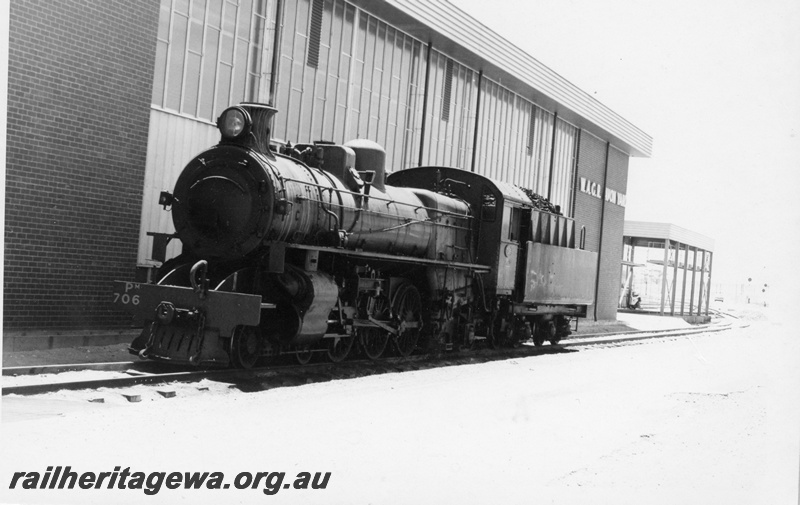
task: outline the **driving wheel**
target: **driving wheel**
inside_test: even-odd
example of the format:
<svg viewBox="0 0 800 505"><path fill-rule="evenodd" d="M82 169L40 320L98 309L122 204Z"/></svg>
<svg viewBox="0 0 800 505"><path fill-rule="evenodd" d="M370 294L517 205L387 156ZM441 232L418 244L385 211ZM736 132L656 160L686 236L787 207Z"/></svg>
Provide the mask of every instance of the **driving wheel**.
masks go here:
<svg viewBox="0 0 800 505"><path fill-rule="evenodd" d="M405 357L411 354L416 347L419 338L421 326L421 316L422 304L419 292L411 283L405 283L398 287L395 293L392 304L393 311L399 321L398 332L393 338L396 350L401 356Z"/></svg>

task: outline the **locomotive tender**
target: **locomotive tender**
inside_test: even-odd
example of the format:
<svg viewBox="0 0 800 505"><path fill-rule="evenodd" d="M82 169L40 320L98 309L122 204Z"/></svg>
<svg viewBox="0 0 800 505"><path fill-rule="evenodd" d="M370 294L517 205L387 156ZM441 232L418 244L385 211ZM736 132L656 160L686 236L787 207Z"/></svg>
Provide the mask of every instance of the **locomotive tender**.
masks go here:
<svg viewBox="0 0 800 505"><path fill-rule="evenodd" d="M283 155L270 147L270 122L276 110L263 104L245 103L224 110L217 122L222 141L191 160L180 175L172 193L162 192L160 203L170 210L183 253L161 265L156 284L115 281L114 302L134 314L144 327L129 349L144 358L185 364L251 367L260 357L293 354L304 363L316 352L325 352L332 361L341 361L357 348L375 360L390 349L404 357L418 349L446 350L473 346L485 340L490 345L512 345L532 339L535 344L554 343L569 335L572 318L586 316L587 306L593 303L597 254L577 247L574 220L538 207L532 192L464 170L444 167L416 167L386 175L384 150L372 141L356 140L343 145L324 142L283 147Z"/></svg>

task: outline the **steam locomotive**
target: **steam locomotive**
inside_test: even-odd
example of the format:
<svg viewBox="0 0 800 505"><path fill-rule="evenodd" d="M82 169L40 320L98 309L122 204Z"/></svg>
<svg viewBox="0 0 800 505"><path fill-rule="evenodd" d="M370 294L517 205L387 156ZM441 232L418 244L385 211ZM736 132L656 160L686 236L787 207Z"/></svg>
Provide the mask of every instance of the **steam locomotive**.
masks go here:
<svg viewBox="0 0 800 505"><path fill-rule="evenodd" d="M361 139L342 145L326 142L275 147L269 133L275 109L262 104L244 103L226 109L219 118L220 143L194 157L182 171L172 193L162 192L159 203L171 211L182 254L163 263L155 283L114 282L114 301L141 321L143 330L128 349L146 359L202 366L252 367L261 357L293 354L302 364L320 352L336 363L358 351L375 360L390 352L404 357L418 350L446 351L483 345L508 346L532 339L536 345L558 342L570 334L572 319L584 316L594 300L593 283L598 256L576 244L576 223L530 191L457 168L417 167L386 175L384 150L376 143Z"/></svg>

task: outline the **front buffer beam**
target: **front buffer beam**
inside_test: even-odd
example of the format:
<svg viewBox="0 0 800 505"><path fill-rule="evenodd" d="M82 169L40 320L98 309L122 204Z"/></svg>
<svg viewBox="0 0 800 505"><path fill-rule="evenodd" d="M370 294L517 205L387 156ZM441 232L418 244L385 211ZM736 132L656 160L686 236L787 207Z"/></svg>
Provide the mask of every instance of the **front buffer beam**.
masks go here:
<svg viewBox="0 0 800 505"><path fill-rule="evenodd" d="M237 326L258 326L262 307L260 295L210 290L200 293L189 287L159 285L119 281L115 281L112 293L114 305L131 313L137 321L144 323L144 332L131 345L130 351L150 358L198 365L205 364L224 365L228 363L227 350L221 349L219 337L230 338Z"/></svg>

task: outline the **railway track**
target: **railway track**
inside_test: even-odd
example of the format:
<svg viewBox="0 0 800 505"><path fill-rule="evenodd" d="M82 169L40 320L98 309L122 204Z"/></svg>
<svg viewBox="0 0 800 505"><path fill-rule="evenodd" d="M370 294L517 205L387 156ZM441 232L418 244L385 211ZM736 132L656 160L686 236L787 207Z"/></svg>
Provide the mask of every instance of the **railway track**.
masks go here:
<svg viewBox="0 0 800 505"><path fill-rule="evenodd" d="M3 376L51 374L66 370L75 371L93 370L106 372L115 371L126 376L70 381L54 381L3 387L2 395L32 395L64 390L73 390L107 388L124 388L143 384L186 383L195 382L205 379L229 383L233 386L246 391L251 391L344 378L352 378L360 376L463 364L483 362L516 357L564 352L563 346L548 346L540 348L527 347L523 349L484 350L479 352L461 352L431 355L416 355L403 358L392 357L374 361L367 359L358 359L337 363L322 362L305 364L275 365L247 370L223 369L174 371L174 367L152 367L157 363L147 362L126 362L98 364L82 369L80 365L65 365L3 368ZM147 372L139 368L141 364L152 370Z"/></svg>
<svg viewBox="0 0 800 505"><path fill-rule="evenodd" d="M632 345L651 340L723 331L735 327L729 318L727 322L675 330L635 331L605 335L588 335L572 338L558 345L539 347L525 345L512 349L486 349L479 351L418 355L402 358L388 358L377 361L365 359L350 360L340 363L312 363L304 365L275 365L247 370L219 369L206 370L186 369L179 370L156 362L134 361L88 364L57 365L3 368L3 376L55 376L67 372L97 371L106 373L115 372L118 376L70 380L45 380L32 383L6 386L2 388L2 395L34 395L66 390L122 389L140 385L160 385L174 383L194 383L205 379L225 383L244 391L255 391L287 386L385 373L417 370L437 367L479 363L498 360L568 352L584 347Z"/></svg>

